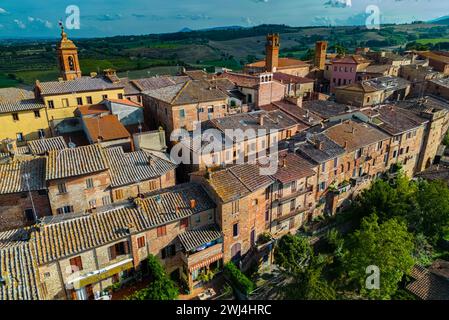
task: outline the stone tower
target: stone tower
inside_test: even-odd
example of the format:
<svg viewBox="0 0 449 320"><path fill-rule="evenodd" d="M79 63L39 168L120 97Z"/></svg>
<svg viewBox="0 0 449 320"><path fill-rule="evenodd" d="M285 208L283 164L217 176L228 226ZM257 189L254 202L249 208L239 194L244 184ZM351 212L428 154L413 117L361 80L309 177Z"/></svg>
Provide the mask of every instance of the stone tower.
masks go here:
<svg viewBox="0 0 449 320"><path fill-rule="evenodd" d="M266 51L266 70L269 72L276 72L277 66L278 68L279 59L280 39L279 34L268 34L267 36Z"/></svg>
<svg viewBox="0 0 449 320"><path fill-rule="evenodd" d="M57 49L59 65L61 77L65 80L72 80L81 77L81 71L79 63L77 47L75 45L72 41L68 39L67 35L64 30L63 24L60 22L61 32L61 40Z"/></svg>
<svg viewBox="0 0 449 320"><path fill-rule="evenodd" d="M327 51L328 43L324 41L318 41L317 43L316 41L315 54L315 67L316 67L321 70L325 70L326 56Z"/></svg>

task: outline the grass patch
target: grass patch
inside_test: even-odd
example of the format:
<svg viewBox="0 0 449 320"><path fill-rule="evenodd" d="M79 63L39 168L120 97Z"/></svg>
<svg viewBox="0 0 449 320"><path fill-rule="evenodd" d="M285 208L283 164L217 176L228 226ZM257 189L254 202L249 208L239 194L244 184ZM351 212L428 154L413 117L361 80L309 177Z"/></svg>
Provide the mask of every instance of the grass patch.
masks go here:
<svg viewBox="0 0 449 320"><path fill-rule="evenodd" d="M56 68L49 70L38 70L24 71L20 71L15 73L16 77L20 80L25 84L30 85L34 85L36 80L43 81L56 81L60 75L58 70L59 69Z"/></svg>
<svg viewBox="0 0 449 320"><path fill-rule="evenodd" d="M436 38L430 39L430 38L428 39L422 39L416 40L416 43L425 45L426 44L430 44L434 45L440 43L445 43L449 42L449 39L447 38Z"/></svg>
<svg viewBox="0 0 449 320"><path fill-rule="evenodd" d="M5 74L0 74L0 88L13 87L17 86L20 82L19 80L13 79L9 77Z"/></svg>

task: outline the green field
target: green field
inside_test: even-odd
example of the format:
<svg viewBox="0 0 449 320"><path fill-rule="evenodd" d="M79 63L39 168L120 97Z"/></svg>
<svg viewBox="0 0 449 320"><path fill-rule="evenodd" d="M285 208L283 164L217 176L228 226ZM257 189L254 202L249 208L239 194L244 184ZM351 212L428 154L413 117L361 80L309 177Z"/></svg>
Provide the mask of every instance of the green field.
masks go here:
<svg viewBox="0 0 449 320"><path fill-rule="evenodd" d="M436 45L434 44L449 42L449 38L436 38L432 39L422 39L416 40L417 43L422 44L429 44Z"/></svg>
<svg viewBox="0 0 449 320"><path fill-rule="evenodd" d="M14 79L9 78L6 74L0 74L0 88L10 87L14 87L17 86L20 82Z"/></svg>

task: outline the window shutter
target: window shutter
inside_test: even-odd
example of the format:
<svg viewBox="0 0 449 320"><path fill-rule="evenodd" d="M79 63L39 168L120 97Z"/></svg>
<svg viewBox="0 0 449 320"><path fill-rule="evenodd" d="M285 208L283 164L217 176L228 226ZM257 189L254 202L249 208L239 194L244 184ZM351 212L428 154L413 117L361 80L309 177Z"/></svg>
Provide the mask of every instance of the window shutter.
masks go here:
<svg viewBox="0 0 449 320"><path fill-rule="evenodd" d="M129 254L129 242L127 241L125 242L124 243L124 252L125 254Z"/></svg>
<svg viewBox="0 0 449 320"><path fill-rule="evenodd" d="M117 256L116 249L115 245L110 247L110 252L111 260L114 260L116 257Z"/></svg>

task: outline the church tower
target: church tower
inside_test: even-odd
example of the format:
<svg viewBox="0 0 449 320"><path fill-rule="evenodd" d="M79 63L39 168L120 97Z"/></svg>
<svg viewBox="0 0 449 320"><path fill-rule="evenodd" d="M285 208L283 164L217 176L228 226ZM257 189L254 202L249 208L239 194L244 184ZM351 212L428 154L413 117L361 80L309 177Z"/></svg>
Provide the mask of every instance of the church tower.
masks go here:
<svg viewBox="0 0 449 320"><path fill-rule="evenodd" d="M325 41L318 41L317 43L316 41L315 54L315 65L318 69L323 70L325 69L326 58L328 43Z"/></svg>
<svg viewBox="0 0 449 320"><path fill-rule="evenodd" d="M75 45L72 41L68 39L67 34L65 33L63 24L60 21L61 33L61 40L57 50L58 54L58 58L61 77L65 80L72 80L81 77L81 71L79 63L77 47Z"/></svg>
<svg viewBox="0 0 449 320"><path fill-rule="evenodd" d="M271 72L276 72L276 70L278 66L279 61L279 57L280 41L279 34L268 34L267 36L266 51L266 71Z"/></svg>

